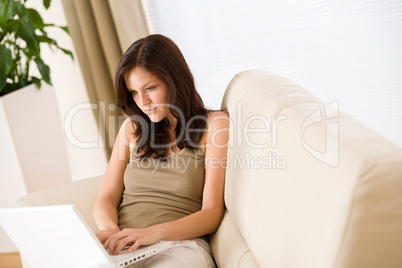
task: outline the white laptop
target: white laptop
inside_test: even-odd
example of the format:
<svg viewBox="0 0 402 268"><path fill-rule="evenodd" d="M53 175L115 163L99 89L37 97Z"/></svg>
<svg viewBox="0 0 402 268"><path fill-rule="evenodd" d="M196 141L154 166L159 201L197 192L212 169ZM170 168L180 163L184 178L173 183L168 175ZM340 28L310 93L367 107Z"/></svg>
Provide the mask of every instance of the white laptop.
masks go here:
<svg viewBox="0 0 402 268"><path fill-rule="evenodd" d="M32 267L47 268L47 267L86 268L94 267L98 268L107 267L124 267L170 248L174 245L172 241L161 241L153 245L141 247L134 251L129 253L128 250L123 250L119 255L113 256L109 255L85 221L75 206L71 205L60 205L58 206L24 207L0 209L0 224Z"/></svg>

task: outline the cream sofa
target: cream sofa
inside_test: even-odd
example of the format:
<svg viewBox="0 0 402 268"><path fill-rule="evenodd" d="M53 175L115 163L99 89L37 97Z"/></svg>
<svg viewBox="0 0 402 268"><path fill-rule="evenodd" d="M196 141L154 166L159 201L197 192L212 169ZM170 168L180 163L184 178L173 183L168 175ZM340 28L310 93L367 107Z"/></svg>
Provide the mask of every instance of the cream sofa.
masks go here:
<svg viewBox="0 0 402 268"><path fill-rule="evenodd" d="M402 268L402 150L398 147L337 109L336 105L325 105L310 93L286 78L262 70L252 70L237 74L230 83L225 94L222 105L230 113L230 145L228 151L228 164L226 176L225 201L227 209L224 219L218 231L211 236L211 247L218 267L333 268ZM30 194L17 202L18 206L44 205L73 203L77 206L92 228L97 230L91 213L101 178L97 177Z"/></svg>

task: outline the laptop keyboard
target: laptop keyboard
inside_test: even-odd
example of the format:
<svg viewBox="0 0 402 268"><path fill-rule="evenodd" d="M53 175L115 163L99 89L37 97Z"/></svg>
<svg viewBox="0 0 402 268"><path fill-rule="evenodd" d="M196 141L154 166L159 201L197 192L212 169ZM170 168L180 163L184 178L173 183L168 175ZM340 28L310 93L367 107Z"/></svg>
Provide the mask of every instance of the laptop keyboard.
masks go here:
<svg viewBox="0 0 402 268"><path fill-rule="evenodd" d="M138 248L133 252L129 252L127 247L127 249L123 249L118 255L110 255L110 256L115 263L122 263L120 266L122 267L126 265L128 265L142 259L144 259L150 255L151 255L150 252L144 249ZM121 262L125 262L124 264Z"/></svg>

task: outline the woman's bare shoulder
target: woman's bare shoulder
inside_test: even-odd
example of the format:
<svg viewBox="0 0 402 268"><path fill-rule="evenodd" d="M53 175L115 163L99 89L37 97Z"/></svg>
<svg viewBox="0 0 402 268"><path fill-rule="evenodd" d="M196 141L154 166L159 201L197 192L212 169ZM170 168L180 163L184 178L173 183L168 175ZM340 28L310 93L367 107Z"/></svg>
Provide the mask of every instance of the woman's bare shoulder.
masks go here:
<svg viewBox="0 0 402 268"><path fill-rule="evenodd" d="M226 112L222 111L212 111L207 114L207 130L204 136L201 144L205 147L203 151L206 155L206 148L210 148L218 146L219 147L224 147L224 144L226 144L228 139L229 125L229 116Z"/></svg>
<svg viewBox="0 0 402 268"><path fill-rule="evenodd" d="M118 135L122 135L124 134L125 139L131 143L131 142L135 142L136 139L135 138L134 131L135 133L135 126L133 122L131 121L129 117L127 117L120 127L120 134Z"/></svg>
<svg viewBox="0 0 402 268"><path fill-rule="evenodd" d="M217 129L225 127L228 127L229 123L229 114L224 111L209 111L207 115L208 127L210 130Z"/></svg>

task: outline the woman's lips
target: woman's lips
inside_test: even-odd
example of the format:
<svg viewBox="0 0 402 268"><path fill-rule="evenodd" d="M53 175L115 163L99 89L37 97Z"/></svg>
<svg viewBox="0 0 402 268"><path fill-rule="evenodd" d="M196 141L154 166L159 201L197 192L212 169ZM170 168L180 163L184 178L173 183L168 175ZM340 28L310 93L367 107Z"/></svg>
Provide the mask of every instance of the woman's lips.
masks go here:
<svg viewBox="0 0 402 268"><path fill-rule="evenodd" d="M149 115L153 113L157 108L152 108L154 109L148 109L144 110L144 114L145 113Z"/></svg>

